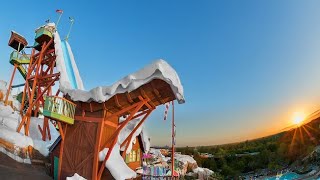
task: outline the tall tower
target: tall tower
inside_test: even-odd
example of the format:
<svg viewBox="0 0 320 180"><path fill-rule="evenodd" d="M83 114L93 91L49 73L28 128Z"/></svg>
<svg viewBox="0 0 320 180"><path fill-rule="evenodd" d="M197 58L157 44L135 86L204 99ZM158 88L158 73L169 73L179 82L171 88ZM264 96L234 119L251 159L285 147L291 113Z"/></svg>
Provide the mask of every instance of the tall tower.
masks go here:
<svg viewBox="0 0 320 180"><path fill-rule="evenodd" d="M11 34L8 45L14 49L14 50L10 55L10 62L14 67L11 77L7 92L5 98L5 105L8 105L9 101L10 92L12 88L12 84L14 79L16 70L18 69L24 79L26 78L26 67L29 63L30 62L30 58L24 51L24 49L27 45L28 44L25 38L19 34L13 31L11 31Z"/></svg>
<svg viewBox="0 0 320 180"><path fill-rule="evenodd" d="M24 128L25 135L29 135L29 129L30 121L32 116L38 117L39 111L44 105L44 96L52 96L52 88L59 79L60 73L55 70L56 64L56 58L55 54L53 34L55 31L55 25L49 23L37 29L36 32L35 43L33 47L32 52L30 56L30 60L29 65L26 71L26 81L23 93L21 108L22 119L17 130L19 133L23 126ZM50 140L51 138L49 129L48 118L45 117L42 129L39 125L39 130L41 131L43 140L46 140L47 134ZM25 113L23 113L23 109L25 105L25 103L29 104ZM55 94L55 95L59 95L59 89Z"/></svg>

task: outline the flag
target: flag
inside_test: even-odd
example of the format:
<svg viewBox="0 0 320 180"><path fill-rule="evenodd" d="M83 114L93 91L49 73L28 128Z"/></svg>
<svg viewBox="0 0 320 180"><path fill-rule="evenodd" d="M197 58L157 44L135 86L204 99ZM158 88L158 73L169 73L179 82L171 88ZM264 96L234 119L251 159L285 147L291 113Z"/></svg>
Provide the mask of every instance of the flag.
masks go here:
<svg viewBox="0 0 320 180"><path fill-rule="evenodd" d="M56 12L62 14L63 12L63 10L57 9Z"/></svg>
<svg viewBox="0 0 320 180"><path fill-rule="evenodd" d="M69 17L69 19L71 22L75 22L74 21L73 17Z"/></svg>
<svg viewBox="0 0 320 180"><path fill-rule="evenodd" d="M170 102L167 102L165 105L164 119L165 121L167 119L169 107L170 106Z"/></svg>
<svg viewBox="0 0 320 180"><path fill-rule="evenodd" d="M50 21L50 19L48 19L44 22L49 23Z"/></svg>

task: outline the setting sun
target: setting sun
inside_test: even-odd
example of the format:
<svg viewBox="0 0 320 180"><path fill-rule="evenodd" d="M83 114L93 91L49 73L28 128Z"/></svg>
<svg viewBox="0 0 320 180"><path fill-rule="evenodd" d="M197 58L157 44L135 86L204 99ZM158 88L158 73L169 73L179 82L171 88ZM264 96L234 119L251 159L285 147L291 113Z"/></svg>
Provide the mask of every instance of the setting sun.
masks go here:
<svg viewBox="0 0 320 180"><path fill-rule="evenodd" d="M305 117L306 117L304 113L300 112L295 112L293 118L293 124L298 125L299 125L304 121Z"/></svg>

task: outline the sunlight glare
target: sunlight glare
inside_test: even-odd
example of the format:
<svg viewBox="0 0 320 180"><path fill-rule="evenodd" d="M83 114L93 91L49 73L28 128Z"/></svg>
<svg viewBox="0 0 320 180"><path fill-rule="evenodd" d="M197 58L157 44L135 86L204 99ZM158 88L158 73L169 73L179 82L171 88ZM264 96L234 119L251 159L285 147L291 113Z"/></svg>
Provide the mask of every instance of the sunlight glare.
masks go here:
<svg viewBox="0 0 320 180"><path fill-rule="evenodd" d="M303 122L305 118L305 114L301 112L295 112L293 118L293 124L298 125L299 125Z"/></svg>

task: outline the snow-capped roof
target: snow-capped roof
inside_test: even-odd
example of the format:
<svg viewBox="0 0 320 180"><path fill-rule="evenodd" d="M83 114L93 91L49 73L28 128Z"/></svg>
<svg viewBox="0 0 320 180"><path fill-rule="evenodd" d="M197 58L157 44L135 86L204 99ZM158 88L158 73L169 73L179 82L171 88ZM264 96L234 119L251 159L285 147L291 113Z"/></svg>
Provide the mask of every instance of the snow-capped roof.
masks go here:
<svg viewBox="0 0 320 180"><path fill-rule="evenodd" d="M151 81L155 79L160 79L164 81L169 84L176 98L179 103L184 103L185 101L183 91L183 87L180 81L179 77L174 69L164 60L160 59L147 66L139 71L138 71L123 78L110 86L101 86L94 88L89 91L59 88L62 92L70 96L72 100L77 101L88 102L93 101L101 103L106 101L115 95L121 93L130 92Z"/></svg>

